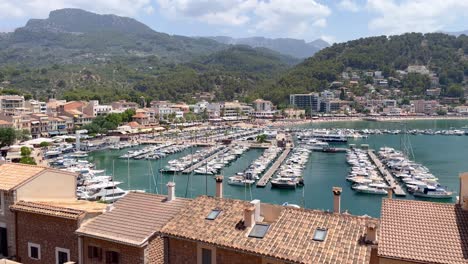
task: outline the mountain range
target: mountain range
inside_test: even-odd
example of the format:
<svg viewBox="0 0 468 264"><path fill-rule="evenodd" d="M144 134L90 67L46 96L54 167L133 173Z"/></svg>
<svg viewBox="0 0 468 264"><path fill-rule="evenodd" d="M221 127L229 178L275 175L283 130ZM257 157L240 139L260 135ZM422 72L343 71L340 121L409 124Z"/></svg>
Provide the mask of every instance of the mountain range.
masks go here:
<svg viewBox="0 0 468 264"><path fill-rule="evenodd" d="M330 46L330 44L325 41L321 39L317 39L311 42L307 42L303 40L288 38L280 38L274 39L262 37L236 38L229 37L225 36L216 36L212 37L206 37L215 40L221 43L233 45L247 45L253 47L261 47L270 49L278 52L284 54L303 59L304 58L310 57L317 52L322 49Z"/></svg>

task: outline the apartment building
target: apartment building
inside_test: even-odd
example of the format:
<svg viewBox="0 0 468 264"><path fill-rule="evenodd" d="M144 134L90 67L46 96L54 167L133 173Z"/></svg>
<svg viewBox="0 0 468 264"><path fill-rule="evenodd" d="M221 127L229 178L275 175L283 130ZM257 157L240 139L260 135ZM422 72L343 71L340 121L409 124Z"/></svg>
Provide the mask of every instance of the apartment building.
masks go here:
<svg viewBox="0 0 468 264"><path fill-rule="evenodd" d="M0 165L0 255L4 257L11 256L16 256L16 218L14 213L8 208L19 201L65 201L76 200L76 174L68 172L37 166L8 163Z"/></svg>
<svg viewBox="0 0 468 264"><path fill-rule="evenodd" d="M87 105L83 108L82 112L87 115L90 116L94 117L98 116L105 115L112 112L113 108L111 105L102 105L96 100L92 100L87 103Z"/></svg>
<svg viewBox="0 0 468 264"><path fill-rule="evenodd" d="M101 214L106 208L105 204L94 202L73 200L69 201L56 201L40 202L20 201L9 207L14 212L16 220L16 239L17 251L16 260L24 264L45 263L52 263L63 264L69 262L81 263L79 252L80 247L78 237L74 232L79 228L81 224L91 218Z"/></svg>
<svg viewBox="0 0 468 264"><path fill-rule="evenodd" d="M26 108L30 111L28 112L34 113L47 114L47 104L48 103L35 100L29 100L25 102L25 108Z"/></svg>
<svg viewBox="0 0 468 264"><path fill-rule="evenodd" d="M291 94L290 97L290 105L294 106L300 109L303 109L307 111L310 111L310 113L319 112L320 110L320 97L318 93L312 93L308 94Z"/></svg>
<svg viewBox="0 0 468 264"><path fill-rule="evenodd" d="M167 263L165 260L165 245L164 240L160 234L161 228L170 221L183 208L188 204L189 200L175 197L175 183L168 183L168 196L144 193L132 192L122 198L113 205L109 206L107 212L91 220L79 228L76 232L79 236L82 244L82 254L83 258L81 263L109 263L128 264L151 263L158 264Z"/></svg>
<svg viewBox="0 0 468 264"><path fill-rule="evenodd" d="M14 95L4 95L0 96L0 112L4 113L6 115L13 115L17 113L19 112L17 111L23 111L25 107L25 103L24 96Z"/></svg>

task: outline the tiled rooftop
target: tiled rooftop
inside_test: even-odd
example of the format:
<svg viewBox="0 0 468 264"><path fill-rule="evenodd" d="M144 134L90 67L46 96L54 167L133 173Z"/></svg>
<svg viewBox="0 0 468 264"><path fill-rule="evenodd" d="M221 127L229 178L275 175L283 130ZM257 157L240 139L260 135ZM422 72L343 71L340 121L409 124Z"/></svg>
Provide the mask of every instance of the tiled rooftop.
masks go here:
<svg viewBox="0 0 468 264"><path fill-rule="evenodd" d="M437 263L464 264L468 263L468 211L463 211L459 205L450 203L440 203L417 201L390 199L383 199L380 233L381 234L378 249L378 256L424 263Z"/></svg>
<svg viewBox="0 0 468 264"><path fill-rule="evenodd" d="M37 176L41 173L46 170L58 171L62 174L74 174L74 173L63 171L45 167L33 165L29 165L14 163L8 163L0 165L0 190L5 191L9 191L14 189L20 186L20 185Z"/></svg>
<svg viewBox="0 0 468 264"><path fill-rule="evenodd" d="M165 201L167 196L135 192L131 192L116 202L113 209L91 220L87 223L81 226L77 231L78 234L135 246L140 246L145 243L147 239L157 232L169 221L187 204L189 200L181 198L171 201Z"/></svg>
<svg viewBox="0 0 468 264"><path fill-rule="evenodd" d="M14 189L21 184L26 181L40 173L46 169L45 167L36 166L10 163L0 165L0 190L7 191Z"/></svg>
<svg viewBox="0 0 468 264"><path fill-rule="evenodd" d="M20 201L9 207L13 210L17 211L40 214L45 215L64 218L69 219L78 219L82 214L87 213L96 213L101 212L105 209L106 205L101 203L84 201L57 202L32 202Z"/></svg>
<svg viewBox="0 0 468 264"><path fill-rule="evenodd" d="M222 199L204 196L200 196L194 200L163 228L162 233L172 237L197 241L254 254L272 257L296 263L369 263L372 248L363 242L366 232L366 223L378 221L368 217L361 217L344 214L335 214L321 211L275 206L275 208L280 210L278 217L270 223L269 229L262 239L248 237L250 230L244 230L240 228L244 210L250 203L245 201L228 199ZM323 242L313 240L314 233L317 228L327 228L327 236ZM207 215L215 208L223 210L215 220L206 220Z"/></svg>

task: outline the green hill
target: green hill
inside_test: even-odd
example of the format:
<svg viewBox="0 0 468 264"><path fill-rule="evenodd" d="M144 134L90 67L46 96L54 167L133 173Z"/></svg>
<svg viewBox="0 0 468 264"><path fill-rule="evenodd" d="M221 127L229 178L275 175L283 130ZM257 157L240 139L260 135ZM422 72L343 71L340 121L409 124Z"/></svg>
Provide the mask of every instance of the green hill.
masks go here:
<svg viewBox="0 0 468 264"><path fill-rule="evenodd" d="M441 88L445 88L452 84L461 84L464 80L464 76L468 76L468 37L464 35L457 37L439 33L423 34L413 33L394 36L385 36L364 38L343 43L335 44L322 50L287 72L273 86L260 89L258 93L269 91L270 98L277 102L286 102L290 92L305 92L320 91L328 87L329 83L338 80L342 72L349 69L356 71L374 71L379 70L383 71L385 77L395 76L395 70L404 70L410 65L424 65L439 76Z"/></svg>

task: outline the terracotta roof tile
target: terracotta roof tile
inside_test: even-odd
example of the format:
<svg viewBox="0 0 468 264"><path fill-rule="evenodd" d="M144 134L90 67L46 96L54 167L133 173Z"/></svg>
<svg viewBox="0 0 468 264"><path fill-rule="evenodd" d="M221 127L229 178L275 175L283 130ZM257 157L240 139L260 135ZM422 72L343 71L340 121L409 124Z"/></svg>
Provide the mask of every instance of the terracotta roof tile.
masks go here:
<svg viewBox="0 0 468 264"><path fill-rule="evenodd" d="M14 189L21 184L26 181L36 176L47 168L43 167L20 164L7 163L0 165L0 190L7 191Z"/></svg>
<svg viewBox="0 0 468 264"><path fill-rule="evenodd" d="M66 175L72 175L76 177L79 174L75 173L61 170L42 166L21 164L17 163L7 163L0 165L0 190L9 191L15 189L24 183L31 179L32 179L41 174L45 171L54 171Z"/></svg>
<svg viewBox="0 0 468 264"><path fill-rule="evenodd" d="M379 256L389 258L406 260L425 263L448 263L455 264L468 263L468 211L462 210L460 206L455 204L392 199L384 199L382 207L380 235L381 233L378 250Z"/></svg>
<svg viewBox="0 0 468 264"><path fill-rule="evenodd" d="M251 203L239 200L224 199L202 196L194 200L163 228L162 233L173 237L198 241L236 250L241 250L247 253L262 255L296 263L369 263L372 248L363 242L366 231L366 223L378 221L368 217L360 217L342 214L336 214L320 211L269 205L277 209L280 215L275 219L269 219L270 228L262 239L248 237L250 230L242 230L236 227L243 218L244 208ZM328 229L326 239L322 242L314 241L313 236L316 228L324 228ZM215 208L223 210L215 220L205 220L206 216Z"/></svg>
<svg viewBox="0 0 468 264"><path fill-rule="evenodd" d="M64 218L69 219L78 219L82 215L87 212L91 213L102 212L105 208L106 205L95 202L81 201L59 202L32 202L20 201L9 207L13 210L17 211L40 214L45 215Z"/></svg>
<svg viewBox="0 0 468 264"><path fill-rule="evenodd" d="M81 226L76 232L81 235L90 236L125 244L136 246L141 246L149 238L158 231L179 212L179 210L187 204L188 200L181 198L168 202L166 200L166 196L145 193L131 192L116 202L113 209L91 220L87 223Z"/></svg>

